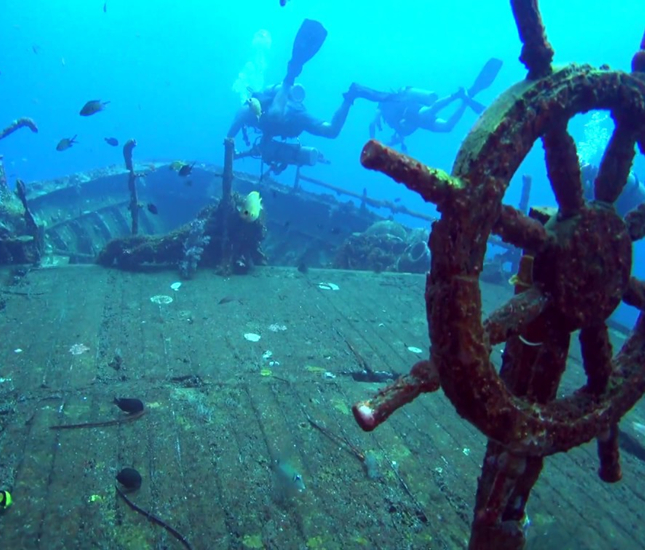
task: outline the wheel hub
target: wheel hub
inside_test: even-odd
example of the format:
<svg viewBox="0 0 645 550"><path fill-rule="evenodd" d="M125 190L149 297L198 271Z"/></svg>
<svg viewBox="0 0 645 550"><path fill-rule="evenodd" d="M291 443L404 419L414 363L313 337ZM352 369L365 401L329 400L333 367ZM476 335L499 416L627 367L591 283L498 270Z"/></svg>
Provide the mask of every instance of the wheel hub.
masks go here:
<svg viewBox="0 0 645 550"><path fill-rule="evenodd" d="M556 237L554 245L536 257L534 267L534 279L551 298L551 303L570 331L594 325L608 318L620 302L628 284L631 272L632 244L625 223L612 207L602 203L592 203L575 216L562 220L556 214L545 225L546 229Z"/></svg>

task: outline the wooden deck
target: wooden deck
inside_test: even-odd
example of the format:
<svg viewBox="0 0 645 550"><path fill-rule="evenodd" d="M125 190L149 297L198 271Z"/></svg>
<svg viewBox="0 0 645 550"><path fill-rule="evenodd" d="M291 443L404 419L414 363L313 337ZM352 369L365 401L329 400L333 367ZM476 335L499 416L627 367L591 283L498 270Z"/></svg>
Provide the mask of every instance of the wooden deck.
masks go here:
<svg viewBox="0 0 645 550"><path fill-rule="evenodd" d="M0 286L5 306L0 313L0 487L10 487L15 502L0 518L3 549L154 549L183 547L168 532L131 510L114 493L115 474L126 465L137 468L143 476L143 485L130 499L180 531L195 549L464 549L485 439L459 416L441 393L425 396L398 413L371 435L361 432L349 411L352 403L371 394L379 385L356 382L340 373L360 369L347 342L376 370L407 371L417 358L407 347L428 348L421 276L312 270L306 277L292 269L262 268L250 276L223 279L204 269L175 293L169 286L179 278L171 271L136 274L91 267L69 267L34 270L14 286ZM645 547L645 464L623 453L624 480L609 486L598 481L595 444L549 459L528 507L531 520L529 549L633 549ZM124 415L111 403L114 396L142 398L148 411L140 420L115 426L69 430L50 430L51 425L109 420ZM301 472L307 490L288 499L282 495L283 483L271 468L277 456ZM379 475L370 480L362 462L311 424L310 419L377 459ZM487 312L509 297L511 289L483 286ZM568 389L580 381L579 351L572 350ZM628 431L633 421L645 422L643 402L622 423ZM162 294L175 299L170 305L155 305L149 297ZM77 342L91 349L75 357L68 349ZM334 282L340 290L320 290L318 282ZM262 335L258 343L245 340L245 332Z"/></svg>

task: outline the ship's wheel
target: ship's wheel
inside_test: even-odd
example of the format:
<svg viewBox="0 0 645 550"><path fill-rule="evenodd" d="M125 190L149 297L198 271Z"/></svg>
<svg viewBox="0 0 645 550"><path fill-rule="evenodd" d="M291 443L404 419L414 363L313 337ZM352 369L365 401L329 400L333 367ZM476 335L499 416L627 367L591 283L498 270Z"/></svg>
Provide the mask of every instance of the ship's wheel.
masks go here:
<svg viewBox="0 0 645 550"><path fill-rule="evenodd" d="M485 112L462 145L451 175L428 168L371 140L364 148L361 161L366 167L382 171L437 205L442 218L433 225L430 241L433 262L427 280L426 299L432 349L432 367L438 370L441 386L460 414L514 454L544 456L573 448L609 430L645 392L645 315L641 313L633 333L613 359L605 321L622 299L645 312L644 284L631 277L632 242L645 235L645 205L622 220L612 206L625 185L638 143L642 152L645 141L645 82L636 75L574 64L538 80L523 82L508 90ZM542 368L558 383L565 366L571 332L579 329L587 384L566 398L556 399L551 388L527 398L509 390L490 360L491 346L517 337L524 346L539 345ZM522 291L483 322L479 280L489 235L493 233L525 251L525 272L516 285ZM558 212L539 221L501 203L512 176L537 140L542 139L546 155L547 173L558 204ZM595 183L595 201L586 204L575 143L567 131L567 123L574 115L598 109L609 110L616 126L603 157ZM360 422L369 428L369 410L355 411Z"/></svg>
<svg viewBox="0 0 645 550"><path fill-rule="evenodd" d="M363 149L361 160L365 167L381 171L436 205L442 217L433 226L429 242L432 258L425 294L431 349L430 359L416 363L409 374L352 408L360 427L371 431L402 406L424 393L442 388L459 412L489 438L478 486L469 550L518 550L524 546L523 520L529 495L542 470L543 458L597 438L601 480L608 482L620 480L617 422L645 393L645 284L631 276L633 242L645 237L645 203L621 218L613 206L625 186L637 148L645 153L645 36L632 62L632 73L574 64L554 71L551 65L553 50L547 40L536 1L510 0L523 47L520 59L528 69L527 79L506 91L485 111L460 148L451 175L426 166L372 140ZM483 321L479 280L490 234L523 250L512 298ZM573 116L595 110L609 111L615 125L594 182L594 201L586 203L576 145L566 129ZM528 216L501 202L513 175L538 139L543 143L548 177L558 205L557 209L532 208ZM606 320L622 300L640 311L635 327L618 353L613 355ZM558 389L566 364L573 332L578 331L587 383L566 397L558 397ZM490 360L494 344L506 343L499 374Z"/></svg>

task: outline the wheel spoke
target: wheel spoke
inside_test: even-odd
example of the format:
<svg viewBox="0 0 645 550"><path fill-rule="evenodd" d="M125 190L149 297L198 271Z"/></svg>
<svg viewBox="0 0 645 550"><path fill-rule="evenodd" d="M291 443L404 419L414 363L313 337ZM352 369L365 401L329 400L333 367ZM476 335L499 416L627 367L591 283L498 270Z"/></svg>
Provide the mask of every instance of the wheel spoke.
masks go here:
<svg viewBox="0 0 645 550"><path fill-rule="evenodd" d="M621 193L627 181L635 154L636 137L633 131L627 128L627 123L617 122L616 126L603 156L594 185L594 196L598 200L613 204Z"/></svg>
<svg viewBox="0 0 645 550"><path fill-rule="evenodd" d="M507 341L510 336L520 334L528 323L534 320L544 309L547 303L547 299L535 286L514 296L501 307L496 310L488 317L484 323L484 329L487 333L489 346L492 346Z"/></svg>
<svg viewBox="0 0 645 550"><path fill-rule="evenodd" d="M584 205L581 172L574 139L567 133L566 126L562 125L552 129L544 135L543 140L546 156L547 173L552 186L559 209L560 216L566 218L576 215Z"/></svg>
<svg viewBox="0 0 645 550"><path fill-rule="evenodd" d="M586 389L595 395L599 395L604 392L612 369L612 349L606 325L604 323L594 327L583 328L580 332L579 340L581 345L581 351L584 367L587 377L587 384Z"/></svg>
<svg viewBox="0 0 645 550"><path fill-rule="evenodd" d="M634 277L631 277L626 291L622 298L624 302L629 305L635 307L641 311L645 312L645 282L639 280Z"/></svg>
<svg viewBox="0 0 645 550"><path fill-rule="evenodd" d="M641 203L638 207L628 212L625 217L625 221L627 225L629 234L633 242L643 239L645 236L645 203Z"/></svg>
<svg viewBox="0 0 645 550"><path fill-rule="evenodd" d="M511 206L506 205L502 205L499 217L492 229L492 233L499 236L506 243L511 244L521 249L526 249L534 253L542 251L550 241L549 235L542 223L526 215L519 210Z"/></svg>
<svg viewBox="0 0 645 550"><path fill-rule="evenodd" d="M527 2L520 0L512 0L511 5L523 46L520 60L528 69L528 79L535 79L543 77L551 73L551 62L553 58L554 51L546 37L546 33L537 4L537 2Z"/></svg>
<svg viewBox="0 0 645 550"><path fill-rule="evenodd" d="M598 474L601 480L608 483L613 483L619 481L622 477L622 473L620 464L619 441L619 430L617 424L613 424L610 428L608 432L603 434L597 438L597 446L600 463Z"/></svg>
<svg viewBox="0 0 645 550"><path fill-rule="evenodd" d="M570 333L557 327L555 319L551 316L546 322L544 341L540 347L536 362L532 369L527 395L527 399L543 404L548 403L557 397L557 390L566 367L570 343Z"/></svg>
<svg viewBox="0 0 645 550"><path fill-rule="evenodd" d="M422 163L375 140L370 140L364 147L361 154L361 163L366 168L378 171L389 176L398 183L402 183L409 189L417 193L427 202L439 205L453 195L455 191L464 186L458 179L441 170L428 167Z"/></svg>

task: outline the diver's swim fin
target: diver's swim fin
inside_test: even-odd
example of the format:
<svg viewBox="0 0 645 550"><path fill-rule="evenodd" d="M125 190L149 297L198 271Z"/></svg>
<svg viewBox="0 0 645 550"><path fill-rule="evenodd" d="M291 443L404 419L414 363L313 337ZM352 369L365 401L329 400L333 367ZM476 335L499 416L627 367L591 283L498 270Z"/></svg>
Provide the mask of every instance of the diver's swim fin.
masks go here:
<svg viewBox="0 0 645 550"><path fill-rule="evenodd" d="M494 58L490 58L486 63L478 75L473 84L467 91L469 97L473 98L480 92L488 88L493 83L503 64L502 60Z"/></svg>
<svg viewBox="0 0 645 550"><path fill-rule="evenodd" d="M486 106L479 102L471 98L470 97L467 101L468 106L478 115L482 113L486 108Z"/></svg>
<svg viewBox="0 0 645 550"><path fill-rule="evenodd" d="M305 63L311 59L319 50L322 46L327 36L327 31L320 22L313 20L305 19L300 27L294 40L291 59L288 64L288 69L285 83L293 85L295 78L299 76Z"/></svg>

